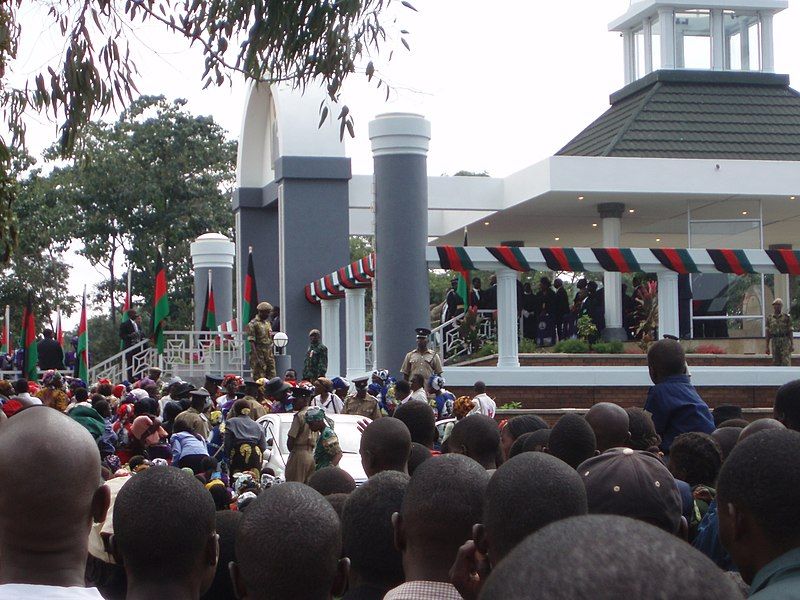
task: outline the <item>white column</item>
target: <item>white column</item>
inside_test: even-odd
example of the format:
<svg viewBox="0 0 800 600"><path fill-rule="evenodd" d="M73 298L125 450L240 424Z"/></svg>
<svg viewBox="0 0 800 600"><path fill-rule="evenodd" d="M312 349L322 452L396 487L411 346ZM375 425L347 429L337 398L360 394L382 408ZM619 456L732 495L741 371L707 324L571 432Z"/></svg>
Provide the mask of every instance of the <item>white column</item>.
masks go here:
<svg viewBox="0 0 800 600"><path fill-rule="evenodd" d="M751 70L750 61L750 43L749 28L742 23L739 28L741 44L740 45L740 54L741 70L746 71Z"/></svg>
<svg viewBox="0 0 800 600"><path fill-rule="evenodd" d="M365 288L345 289L346 335L346 377L350 379L364 374L366 370L365 325Z"/></svg>
<svg viewBox="0 0 800 600"><path fill-rule="evenodd" d="M711 66L713 70L725 70L725 41L723 15L722 9L711 9L711 45L712 49Z"/></svg>
<svg viewBox="0 0 800 600"><path fill-rule="evenodd" d="M340 299L321 300L321 333L322 343L328 348L328 368L326 376L330 378L341 375L340 348L340 332L339 313Z"/></svg>
<svg viewBox="0 0 800 600"><path fill-rule="evenodd" d="M624 59L624 76L626 85L633 82L636 78L635 51L635 44L633 32L630 30L623 31Z"/></svg>
<svg viewBox="0 0 800 600"><path fill-rule="evenodd" d="M658 272L658 312L659 324L658 328L659 336L661 339L665 334L679 337L679 308L678 285L678 274L672 271Z"/></svg>
<svg viewBox="0 0 800 600"><path fill-rule="evenodd" d="M498 360L498 367L519 367L518 313L517 308L517 276L515 271L507 268L501 268L496 271L497 282Z"/></svg>
<svg viewBox="0 0 800 600"><path fill-rule="evenodd" d="M650 18L645 18L643 24L644 54L644 66L645 72L641 75L649 74L654 70L652 58L653 58L652 43L652 23Z"/></svg>
<svg viewBox="0 0 800 600"><path fill-rule="evenodd" d="M627 339L627 334L622 327L621 274L617 272L604 272L604 288L605 326L602 336L604 340L612 341L616 340L623 341ZM620 203L604 203L597 206L602 223L603 246L607 248L620 248L621 236L621 218L626 205Z"/></svg>
<svg viewBox="0 0 800 600"><path fill-rule="evenodd" d="M672 8L659 8L659 18L661 53L661 63L660 68L665 69L675 69L676 65L675 58L675 40L674 17L674 12Z"/></svg>
<svg viewBox="0 0 800 600"><path fill-rule="evenodd" d="M761 33L760 37L761 45L761 59L762 63L761 68L762 71L771 73L775 70L774 59L774 50L773 39L774 35L773 22L773 14L766 12L759 13L761 24Z"/></svg>

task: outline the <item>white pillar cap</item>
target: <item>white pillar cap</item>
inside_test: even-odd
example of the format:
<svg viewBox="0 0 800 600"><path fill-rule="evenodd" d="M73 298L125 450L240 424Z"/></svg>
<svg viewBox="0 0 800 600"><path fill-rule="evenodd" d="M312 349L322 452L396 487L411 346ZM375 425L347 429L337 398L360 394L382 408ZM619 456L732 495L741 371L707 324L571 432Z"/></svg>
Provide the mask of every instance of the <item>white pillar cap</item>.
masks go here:
<svg viewBox="0 0 800 600"><path fill-rule="evenodd" d="M194 268L233 268L235 253L235 245L229 238L219 233L207 233L198 237L190 246L190 253Z"/></svg>
<svg viewBox="0 0 800 600"><path fill-rule="evenodd" d="M427 155L431 134L431 124L422 115L411 113L386 113L378 116L369 123L369 135L372 145L373 156L380 156L398 154L408 154Z"/></svg>

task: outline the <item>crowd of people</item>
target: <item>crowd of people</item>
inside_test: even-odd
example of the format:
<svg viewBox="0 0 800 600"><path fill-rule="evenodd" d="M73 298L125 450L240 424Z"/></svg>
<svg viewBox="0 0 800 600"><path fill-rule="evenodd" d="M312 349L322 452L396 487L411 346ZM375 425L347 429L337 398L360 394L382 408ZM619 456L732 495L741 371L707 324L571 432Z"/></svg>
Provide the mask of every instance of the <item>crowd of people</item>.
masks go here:
<svg viewBox="0 0 800 600"><path fill-rule="evenodd" d="M90 385L48 371L41 382L0 381L0 598L141 598L466 599L565 598L800 599L800 380L785 385L777 392L772 418L746 421L738 407L724 404L711 411L692 386L681 345L671 339L653 343L647 356L653 386L641 408L600 402L583 415L572 411L551 424L530 413L498 422L493 401L482 382L475 383L474 395L436 400L444 388L440 372L421 380L419 370L436 368L419 332L419 344L394 382L384 370L349 383L341 378L298 381L294 371L269 380L245 381L235 375L207 379L202 389L177 379L164 380L156 368L134 383L102 380ZM341 453L331 415L345 411L361 415L360 457L367 479L360 487L338 463ZM272 411L293 413L285 474L264 467L265 432L256 420ZM442 413L455 416L442 430L436 425Z"/></svg>

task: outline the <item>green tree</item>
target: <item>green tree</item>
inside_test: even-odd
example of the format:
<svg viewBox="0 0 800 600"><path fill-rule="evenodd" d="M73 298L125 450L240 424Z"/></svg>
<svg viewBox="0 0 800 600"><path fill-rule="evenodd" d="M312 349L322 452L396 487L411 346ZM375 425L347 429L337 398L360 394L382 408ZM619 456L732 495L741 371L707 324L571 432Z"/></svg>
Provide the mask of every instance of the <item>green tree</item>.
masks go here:
<svg viewBox="0 0 800 600"><path fill-rule="evenodd" d="M167 101L162 97L142 97L132 103L115 124L96 123L87 129L85 143L73 164L58 173L70 183L63 187L63 200L75 214L75 236L85 243L81 253L92 263L105 271L109 277L98 288L97 300L109 303L109 316L115 325L124 288L124 273L116 273L115 261L122 252L132 273L132 291L151 308L156 252L160 248L166 265L172 328L191 327L193 294L189 245L197 236L207 232L218 232L231 236L233 223L229 199L234 180L236 144L226 139L225 131L209 117L195 116L186 111L184 100Z"/></svg>
<svg viewBox="0 0 800 600"><path fill-rule="evenodd" d="M389 38L380 17L393 0L344 0L338 1L282 0L276 3L259 0L74 0L59 2L46 0L8 0L0 3L0 108L7 135L0 137L0 259L8 260L16 238L13 205L16 190L10 175L12 170L10 148L25 147L25 122L28 114L38 112L56 119L60 125L59 151L66 157L80 142L85 126L97 117L133 102L139 73L130 55L129 29L132 22L154 21L204 51L204 85L222 85L236 74L255 81L283 82L301 90L316 80L326 87L330 100L339 101L342 83L357 71L385 86L370 59ZM64 39L63 51L28 80L15 85L9 80L23 35L35 36L50 25L58 26ZM45 13L52 23L43 23L36 30L22 29L17 15L20 10L29 14ZM345 105L338 116L342 136L346 129L353 136L353 121ZM329 115L329 106L319 106L323 122ZM405 37L399 37L404 47L410 48ZM400 1L403 6L414 9L407 0Z"/></svg>

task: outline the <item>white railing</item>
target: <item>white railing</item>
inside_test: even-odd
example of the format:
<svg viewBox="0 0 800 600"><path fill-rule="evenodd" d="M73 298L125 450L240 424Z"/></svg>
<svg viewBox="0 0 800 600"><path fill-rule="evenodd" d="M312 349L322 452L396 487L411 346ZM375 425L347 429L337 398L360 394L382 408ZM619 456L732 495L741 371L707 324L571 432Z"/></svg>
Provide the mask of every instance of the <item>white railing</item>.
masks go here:
<svg viewBox="0 0 800 600"><path fill-rule="evenodd" d="M471 354L476 351L480 345L497 339L497 325L492 310L479 310L478 313L477 344L462 337L461 328L465 315L464 313L458 315L433 329L431 335L432 347L442 358L444 364L450 364L458 357Z"/></svg>
<svg viewBox="0 0 800 600"><path fill-rule="evenodd" d="M164 354L160 356L148 341L143 341L90 368L89 375L92 382L104 377L116 382L128 379L131 374L135 378L145 375L150 367L162 368L164 378L178 376L185 380L199 380L207 374L218 376L228 373L232 373L242 376L249 375L249 369L245 370L246 362L246 340L243 332L173 331L165 331Z"/></svg>

